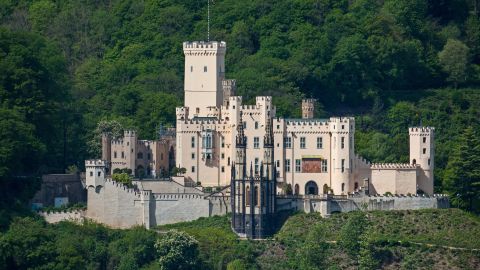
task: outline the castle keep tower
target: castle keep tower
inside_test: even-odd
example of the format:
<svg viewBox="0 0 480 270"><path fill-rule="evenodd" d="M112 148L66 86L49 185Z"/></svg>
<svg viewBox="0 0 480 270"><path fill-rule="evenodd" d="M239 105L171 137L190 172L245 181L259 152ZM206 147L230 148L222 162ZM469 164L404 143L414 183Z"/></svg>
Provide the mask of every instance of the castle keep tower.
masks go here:
<svg viewBox="0 0 480 270"><path fill-rule="evenodd" d="M109 169L111 168L111 135L107 133L103 132L105 133L102 133L102 161L103 159L106 163L107 169L107 173L110 173Z"/></svg>
<svg viewBox="0 0 480 270"><path fill-rule="evenodd" d="M223 91L223 106L228 106L229 101L230 97L232 97L236 95L236 80L232 79L227 79L222 81Z"/></svg>
<svg viewBox="0 0 480 270"><path fill-rule="evenodd" d="M222 84L225 74L225 66L224 61L226 50L226 42L209 42L196 41L192 42L183 42L183 48L185 59L185 76L184 80L185 102L184 106L190 108L191 117L197 116L202 117L207 115L207 108L212 106L219 107L223 104L223 88Z"/></svg>
<svg viewBox="0 0 480 270"><path fill-rule="evenodd" d="M315 99L303 99L302 102L302 119L313 119L314 117L314 105L316 101Z"/></svg>
<svg viewBox="0 0 480 270"><path fill-rule="evenodd" d="M95 187L102 186L103 188L105 181L105 175L106 173L105 164L104 160L87 160L85 161L86 173L86 184L87 188L90 187L97 188Z"/></svg>
<svg viewBox="0 0 480 270"><path fill-rule="evenodd" d="M433 194L434 178L434 158L435 154L434 139L434 133L435 129L432 127L409 127L410 147L410 163L419 165L420 169L417 184L417 189L422 191L428 194Z"/></svg>

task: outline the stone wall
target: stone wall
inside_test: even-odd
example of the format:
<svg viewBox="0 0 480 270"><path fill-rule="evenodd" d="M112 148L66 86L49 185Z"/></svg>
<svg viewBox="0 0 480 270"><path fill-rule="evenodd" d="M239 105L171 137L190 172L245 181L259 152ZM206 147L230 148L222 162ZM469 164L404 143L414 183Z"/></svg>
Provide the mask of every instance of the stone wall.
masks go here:
<svg viewBox="0 0 480 270"><path fill-rule="evenodd" d="M81 223L85 218L86 214L86 210L74 210L76 211L60 212L38 212L39 215L45 218L45 220L49 223L57 223L61 221L71 221Z"/></svg>

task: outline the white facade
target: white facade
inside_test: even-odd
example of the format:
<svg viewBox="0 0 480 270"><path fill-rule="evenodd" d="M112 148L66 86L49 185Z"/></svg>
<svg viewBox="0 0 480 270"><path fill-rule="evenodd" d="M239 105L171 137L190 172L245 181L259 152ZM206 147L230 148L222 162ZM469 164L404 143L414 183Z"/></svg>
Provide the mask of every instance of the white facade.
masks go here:
<svg viewBox="0 0 480 270"><path fill-rule="evenodd" d="M433 128L410 128L410 164L371 164L354 154L355 119L351 117L332 117L328 119L313 119L314 100L306 100L302 103L303 119L285 119L276 117L276 110L272 102L272 97L266 96L257 97L254 105L246 105L242 103L242 97L236 96L231 92L223 98L226 86L224 61L226 49L226 42L185 42L183 46L185 57L185 106L177 108L176 151L176 166L186 168L186 180L199 183L203 186L226 186L230 184L232 162L236 160L235 141L238 125L243 124L247 141L246 148L247 172L251 167L255 174L259 170L263 157L263 141L267 120L272 119L274 138L274 157L280 186L290 185L294 194L318 194L325 193L344 194L355 192L368 183L370 190L379 193L416 194L419 189L428 194L433 194L433 159L434 155ZM240 112L243 116L243 123L240 122Z"/></svg>

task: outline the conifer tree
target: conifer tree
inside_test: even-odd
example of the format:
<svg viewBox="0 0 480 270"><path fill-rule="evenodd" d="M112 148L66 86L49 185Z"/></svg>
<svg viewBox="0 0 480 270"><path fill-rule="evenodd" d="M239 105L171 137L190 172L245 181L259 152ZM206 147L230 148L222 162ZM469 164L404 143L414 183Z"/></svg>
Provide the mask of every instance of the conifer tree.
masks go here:
<svg viewBox="0 0 480 270"><path fill-rule="evenodd" d="M464 131L459 140L459 142L453 150L453 152L448 162L445 173L444 182L445 189L450 196L452 205L458 207L472 211L478 211L480 203L480 139L478 133L472 127L468 127Z"/></svg>

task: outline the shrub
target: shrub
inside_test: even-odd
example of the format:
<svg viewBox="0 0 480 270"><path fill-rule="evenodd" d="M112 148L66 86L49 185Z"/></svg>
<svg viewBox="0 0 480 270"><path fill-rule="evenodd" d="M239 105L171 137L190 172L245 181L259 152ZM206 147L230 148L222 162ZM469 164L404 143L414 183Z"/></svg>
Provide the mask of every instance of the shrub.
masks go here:
<svg viewBox="0 0 480 270"><path fill-rule="evenodd" d="M170 230L158 240L155 244L159 258L160 269L194 269L194 268L198 262L198 241L188 234L187 233L175 230Z"/></svg>

